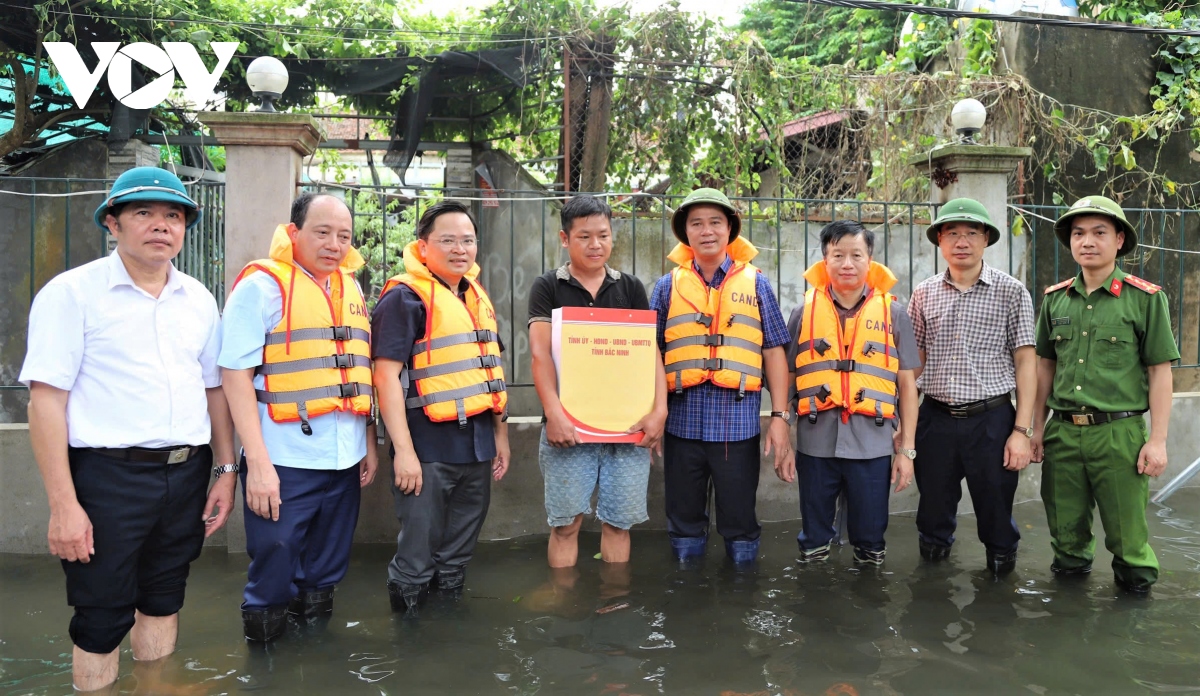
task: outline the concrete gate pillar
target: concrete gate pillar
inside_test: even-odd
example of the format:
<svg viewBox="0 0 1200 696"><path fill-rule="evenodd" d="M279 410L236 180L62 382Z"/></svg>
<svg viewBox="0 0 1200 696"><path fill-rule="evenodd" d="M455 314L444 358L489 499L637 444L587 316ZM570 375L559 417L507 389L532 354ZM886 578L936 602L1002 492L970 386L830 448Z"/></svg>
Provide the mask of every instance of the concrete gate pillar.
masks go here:
<svg viewBox="0 0 1200 696"><path fill-rule="evenodd" d="M247 263L267 256L272 235L277 225L288 221L292 202L296 196L301 179L303 158L313 154L322 137L313 117L307 114L248 112L203 112L199 117L226 149L225 232L224 267L226 298L231 291L233 282ZM243 553L246 547L241 485L225 528L228 553Z"/></svg>
<svg viewBox="0 0 1200 696"><path fill-rule="evenodd" d="M1014 240L1008 227L1008 177L1015 172L1018 162L1031 156L1032 148L976 145L970 144L952 144L912 159L908 162L931 178L931 203L941 204L956 198L970 198L983 204L994 222L1001 231L1000 240L985 251L984 260L996 269L1008 272L1024 283L1027 246L1024 239ZM939 258L939 266L944 266Z"/></svg>
<svg viewBox="0 0 1200 696"><path fill-rule="evenodd" d="M322 139L314 117L307 114L248 112L202 112L200 118L226 150L225 233L225 282L227 297L233 281L247 262L266 257L275 226L288 221L291 206L301 180L303 158L312 154Z"/></svg>

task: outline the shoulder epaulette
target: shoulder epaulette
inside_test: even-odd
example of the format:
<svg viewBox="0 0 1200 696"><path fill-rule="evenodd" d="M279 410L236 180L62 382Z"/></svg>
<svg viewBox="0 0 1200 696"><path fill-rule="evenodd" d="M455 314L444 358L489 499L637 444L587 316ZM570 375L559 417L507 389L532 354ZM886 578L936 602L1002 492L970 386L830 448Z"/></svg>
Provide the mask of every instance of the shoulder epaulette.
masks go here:
<svg viewBox="0 0 1200 696"><path fill-rule="evenodd" d="M1043 293L1047 295L1057 291L1062 290L1070 286L1074 282L1074 278L1070 278L1054 285L1047 287Z"/></svg>
<svg viewBox="0 0 1200 696"><path fill-rule="evenodd" d="M1151 295L1159 292L1162 288L1159 286L1133 275L1126 275L1124 279L1125 284L1135 287Z"/></svg>

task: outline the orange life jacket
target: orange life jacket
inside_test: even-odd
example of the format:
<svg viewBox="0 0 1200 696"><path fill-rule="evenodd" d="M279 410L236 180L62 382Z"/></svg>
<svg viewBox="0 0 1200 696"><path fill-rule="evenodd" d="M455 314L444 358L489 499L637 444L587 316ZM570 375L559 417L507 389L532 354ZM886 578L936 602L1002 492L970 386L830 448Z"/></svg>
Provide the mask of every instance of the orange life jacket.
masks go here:
<svg viewBox="0 0 1200 696"><path fill-rule="evenodd" d="M805 276L811 287L805 294L804 319L798 338L796 369L797 413L815 423L817 412L841 407L843 422L847 422L851 414L874 416L877 426L895 417L898 400L897 379L899 364L897 349L892 335L891 304L897 299L888 292L896 283L896 277L884 266L872 261L867 276L867 296L856 315L842 322L835 307L824 262L819 260L806 271Z"/></svg>
<svg viewBox="0 0 1200 696"><path fill-rule="evenodd" d="M280 323L267 334L262 363L255 372L264 376L264 388L256 391L258 401L267 404L269 416L276 422L300 422L304 434L312 435L309 419L335 411L349 411L361 415L370 415L372 408L372 378L370 352L370 324L364 299L352 274L365 263L353 247L338 270L331 275L329 293L295 263L286 225L279 225L273 236L269 258L252 262L241 271L233 285L256 272L267 273L277 282L282 296L282 317Z"/></svg>
<svg viewBox="0 0 1200 696"><path fill-rule="evenodd" d="M503 413L508 401L500 353L498 329L494 309L489 297L476 279L480 269L474 263L465 276L469 286L463 299L433 276L420 256L417 240L406 246L403 255L406 272L389 279L382 290L381 297L397 285L404 284L413 290L426 306L425 337L414 345L410 368L404 370L402 376L415 381L418 396L406 399L406 408L423 408L425 415L435 422L458 421L460 427L466 427L467 418L489 410L498 414ZM402 385L407 394L408 380Z"/></svg>
<svg viewBox="0 0 1200 696"><path fill-rule="evenodd" d="M664 364L669 389L679 393L684 389L709 381L719 386L738 390L740 398L747 391L759 391L762 387L762 354L763 332L758 303L756 278L759 270L748 262L759 252L747 241L739 236L727 249L733 263L720 286L711 289L693 265L694 254L690 247L679 243L667 258L679 264L672 272L672 289L666 324Z"/></svg>

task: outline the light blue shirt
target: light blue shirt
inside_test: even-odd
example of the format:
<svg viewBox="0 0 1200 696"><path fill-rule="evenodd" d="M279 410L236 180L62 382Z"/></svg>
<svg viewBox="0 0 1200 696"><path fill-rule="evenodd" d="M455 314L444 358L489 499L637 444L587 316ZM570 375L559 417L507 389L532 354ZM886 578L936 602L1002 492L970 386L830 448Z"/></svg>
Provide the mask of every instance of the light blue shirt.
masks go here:
<svg viewBox="0 0 1200 696"><path fill-rule="evenodd" d="M346 411L337 411L309 419L313 435L304 435L298 422L277 423L269 417L267 404L258 403L263 439L273 465L312 470L340 470L354 466L366 456L366 417ZM221 323L222 341L218 364L227 369L250 369L262 364L266 335L282 321L282 294L275 280L267 273L257 272L243 279L227 299ZM254 375L255 389L263 389L264 376Z"/></svg>

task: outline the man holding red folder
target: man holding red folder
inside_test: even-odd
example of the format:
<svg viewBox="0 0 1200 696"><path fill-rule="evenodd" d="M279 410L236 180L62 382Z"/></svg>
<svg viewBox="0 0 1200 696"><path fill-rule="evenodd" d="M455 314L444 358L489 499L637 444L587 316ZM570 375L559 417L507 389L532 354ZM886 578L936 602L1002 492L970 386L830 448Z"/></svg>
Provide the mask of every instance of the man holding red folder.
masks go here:
<svg viewBox="0 0 1200 696"><path fill-rule="evenodd" d="M575 566L578 555L578 535L584 514L591 512L591 496L599 488L596 513L602 524L601 559L608 563L627 563L630 556L630 527L647 520L646 498L650 463L649 449L658 449L667 413L665 379L660 354L657 364L654 409L629 430L644 433L640 443L582 443L559 399L557 374L552 355L552 312L561 307L649 310L646 289L636 277L607 267L612 250L611 209L602 199L582 194L567 201L561 211L560 241L569 254L568 263L535 279L529 300L529 334L534 382L545 413L545 424L539 447L539 461L545 482L545 501L551 531L547 558L552 569Z"/></svg>

